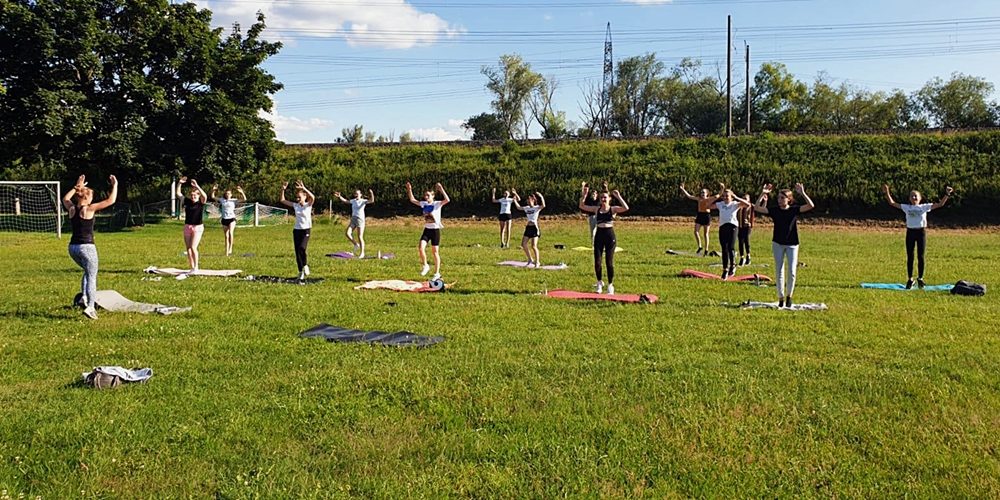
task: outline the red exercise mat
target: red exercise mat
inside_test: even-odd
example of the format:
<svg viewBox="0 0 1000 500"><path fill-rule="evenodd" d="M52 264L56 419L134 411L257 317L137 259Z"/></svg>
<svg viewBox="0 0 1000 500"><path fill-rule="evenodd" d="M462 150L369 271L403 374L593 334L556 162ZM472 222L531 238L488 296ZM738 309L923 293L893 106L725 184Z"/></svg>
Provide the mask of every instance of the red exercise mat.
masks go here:
<svg viewBox="0 0 1000 500"><path fill-rule="evenodd" d="M705 279L721 280L720 274L710 273L689 269L685 269L679 273L679 277L689 277ZM771 278L761 274L755 275L741 275L729 277L726 281L754 282L755 280L771 282Z"/></svg>
<svg viewBox="0 0 1000 500"><path fill-rule="evenodd" d="M546 295L553 298L574 299L600 300L631 303L654 303L658 301L657 295L647 294L599 294L592 292L582 292L558 289L548 291Z"/></svg>

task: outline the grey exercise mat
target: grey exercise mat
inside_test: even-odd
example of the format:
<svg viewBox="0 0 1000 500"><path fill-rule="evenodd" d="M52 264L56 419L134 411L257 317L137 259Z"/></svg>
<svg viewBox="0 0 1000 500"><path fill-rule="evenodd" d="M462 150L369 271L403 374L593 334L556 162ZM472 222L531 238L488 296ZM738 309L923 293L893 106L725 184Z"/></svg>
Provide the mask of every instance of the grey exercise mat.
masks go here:
<svg viewBox="0 0 1000 500"><path fill-rule="evenodd" d="M417 335L413 333L404 331L393 332L352 330L334 326L322 323L299 334L302 338L321 337L333 342L359 342L401 347L408 346L425 347L445 341L444 337L439 336L431 337Z"/></svg>
<svg viewBox="0 0 1000 500"><path fill-rule="evenodd" d="M136 302L126 298L116 291L112 290L101 290L96 293L95 301L97 306L105 310L113 312L131 312L144 314L155 313L166 315L182 312L190 311L192 307L182 307Z"/></svg>

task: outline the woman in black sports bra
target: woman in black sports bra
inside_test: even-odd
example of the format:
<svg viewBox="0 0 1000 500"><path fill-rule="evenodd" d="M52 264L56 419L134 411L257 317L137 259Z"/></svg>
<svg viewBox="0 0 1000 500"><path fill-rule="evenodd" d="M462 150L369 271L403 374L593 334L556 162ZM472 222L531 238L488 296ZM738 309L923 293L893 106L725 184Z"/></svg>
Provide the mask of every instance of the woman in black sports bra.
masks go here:
<svg viewBox="0 0 1000 500"><path fill-rule="evenodd" d="M595 289L596 293L602 293L604 286L602 279L602 270L601 259L603 253L606 265L608 278L607 294L615 294L613 283L614 277L614 257L616 246L616 236L614 230L614 220L616 216L629 210L628 205L616 189L609 193L605 190L600 193L597 206L590 206L585 204L589 190L588 186L584 185L579 203L579 209L584 212L594 214L596 225L596 232L593 243L595 271L596 277ZM617 206L611 206L611 199L613 195L618 204Z"/></svg>
<svg viewBox="0 0 1000 500"><path fill-rule="evenodd" d="M72 229L72 236L69 242L68 251L71 257L84 271L81 283L81 291L79 304L85 307L83 314L92 319L97 319L95 306L96 302L98 262L98 255L93 235L94 219L97 212L111 206L116 202L118 186L115 176L111 175L109 179L111 191L108 198L100 202L93 203L93 190L86 187L85 176L81 175L74 187L67 192L63 199L63 204L69 216Z"/></svg>

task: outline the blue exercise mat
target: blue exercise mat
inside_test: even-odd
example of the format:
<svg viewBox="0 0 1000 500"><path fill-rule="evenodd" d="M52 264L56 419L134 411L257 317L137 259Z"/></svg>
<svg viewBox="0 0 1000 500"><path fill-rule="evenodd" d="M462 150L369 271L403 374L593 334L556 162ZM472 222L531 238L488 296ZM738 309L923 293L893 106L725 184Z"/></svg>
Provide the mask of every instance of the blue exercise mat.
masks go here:
<svg viewBox="0 0 1000 500"><path fill-rule="evenodd" d="M301 333L300 337L321 337L333 342L360 342L402 347L407 346L425 347L444 341L444 337L437 336L431 337L417 335L410 332L402 331L394 332L354 330L333 326L323 323Z"/></svg>
<svg viewBox="0 0 1000 500"><path fill-rule="evenodd" d="M872 289L879 289L905 291L908 291L903 283L861 283L861 288ZM955 286L952 284L942 284L940 285L928 285L922 288L923 291L949 291ZM915 285L909 290L922 290Z"/></svg>

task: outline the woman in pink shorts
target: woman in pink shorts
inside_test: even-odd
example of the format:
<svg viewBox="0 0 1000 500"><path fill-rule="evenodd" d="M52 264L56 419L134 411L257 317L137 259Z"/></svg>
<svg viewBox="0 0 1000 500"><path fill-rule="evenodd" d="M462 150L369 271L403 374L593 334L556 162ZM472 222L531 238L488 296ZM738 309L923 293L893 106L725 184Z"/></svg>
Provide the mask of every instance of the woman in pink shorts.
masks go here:
<svg viewBox="0 0 1000 500"><path fill-rule="evenodd" d="M199 256L198 249L204 229L203 218L205 202L208 198L206 193L201 189L196 180L191 179L190 184L189 197L184 197L181 186L188 181L187 177L181 177L177 190L178 197L184 198L183 207L185 215L184 238L189 266L192 272L199 270Z"/></svg>

